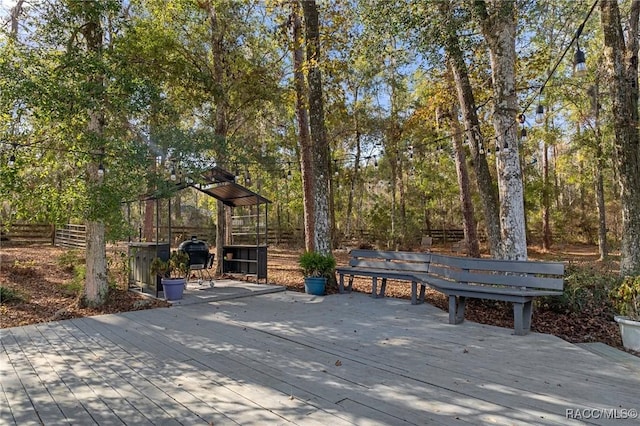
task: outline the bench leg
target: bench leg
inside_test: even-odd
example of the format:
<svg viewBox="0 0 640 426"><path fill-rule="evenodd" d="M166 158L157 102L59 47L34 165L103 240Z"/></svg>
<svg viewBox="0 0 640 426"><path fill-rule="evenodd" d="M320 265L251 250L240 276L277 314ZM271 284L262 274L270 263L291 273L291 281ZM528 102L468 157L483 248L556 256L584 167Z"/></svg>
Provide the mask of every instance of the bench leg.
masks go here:
<svg viewBox="0 0 640 426"><path fill-rule="evenodd" d="M526 335L530 330L532 314L532 301L528 301L523 303L514 303L514 331L516 335Z"/></svg>
<svg viewBox="0 0 640 426"><path fill-rule="evenodd" d="M385 295L387 280L387 278L383 278L382 281L380 291L378 295L378 297L384 297Z"/></svg>
<svg viewBox="0 0 640 426"><path fill-rule="evenodd" d="M375 277L372 277L372 288L371 297L376 298L377 298L377 277L373 276Z"/></svg>
<svg viewBox="0 0 640 426"><path fill-rule="evenodd" d="M351 292L352 290L352 286L354 277L350 275L348 285L345 290L344 281L344 274L339 274L339 283L338 281L339 289L339 293L342 294L346 292Z"/></svg>
<svg viewBox="0 0 640 426"><path fill-rule="evenodd" d="M425 293L425 285L421 283L421 288L419 297L417 294L417 287L418 283L416 281L412 281L411 286L411 304L414 305L420 304L424 303Z"/></svg>
<svg viewBox="0 0 640 426"><path fill-rule="evenodd" d="M453 295L449 295L449 324L459 324L464 321L465 301L465 297L461 296L457 297Z"/></svg>

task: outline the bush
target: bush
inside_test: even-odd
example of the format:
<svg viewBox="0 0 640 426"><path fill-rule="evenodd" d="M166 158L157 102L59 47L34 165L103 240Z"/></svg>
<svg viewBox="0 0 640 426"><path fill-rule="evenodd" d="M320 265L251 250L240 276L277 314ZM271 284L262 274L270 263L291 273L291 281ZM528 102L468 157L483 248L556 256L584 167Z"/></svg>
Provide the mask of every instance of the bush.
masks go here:
<svg viewBox="0 0 640 426"><path fill-rule="evenodd" d="M616 312L623 316L626 316L635 321L640 321L640 275L636 276L629 276L625 277L621 284L615 288L612 289L611 294L612 301L616 309Z"/></svg>
<svg viewBox="0 0 640 426"><path fill-rule="evenodd" d="M64 285L65 292L71 295L75 296L80 294L84 286L84 282L86 278L86 265L82 264L77 264L73 269L74 277Z"/></svg>
<svg viewBox="0 0 640 426"><path fill-rule="evenodd" d="M305 277L324 277L329 278L335 269L336 265L336 261L334 257L330 255L325 255L321 253L313 251L307 251L300 256L299 260L299 264Z"/></svg>
<svg viewBox="0 0 640 426"><path fill-rule="evenodd" d="M69 250L62 254L58 257L57 262L58 266L63 270L67 272L73 272L77 264L83 263L83 259L79 250Z"/></svg>
<svg viewBox="0 0 640 426"><path fill-rule="evenodd" d="M571 264L566 268L564 292L562 296L552 296L539 298L539 307L559 313L575 313L587 311L595 315L601 314L610 315L613 310L610 294L611 290L618 287L621 281L620 276L605 266L588 266Z"/></svg>
<svg viewBox="0 0 640 426"><path fill-rule="evenodd" d="M18 292L12 289L5 287L0 286L0 302L3 304L14 303L18 303L24 301L24 297Z"/></svg>

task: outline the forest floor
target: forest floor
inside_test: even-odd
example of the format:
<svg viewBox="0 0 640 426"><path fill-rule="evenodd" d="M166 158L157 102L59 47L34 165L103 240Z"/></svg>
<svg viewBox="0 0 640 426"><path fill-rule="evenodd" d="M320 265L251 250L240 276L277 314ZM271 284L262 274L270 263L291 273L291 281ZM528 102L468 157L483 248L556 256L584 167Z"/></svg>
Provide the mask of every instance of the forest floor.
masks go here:
<svg viewBox="0 0 640 426"><path fill-rule="evenodd" d="M75 280L71 265L76 264L82 265L82 253L74 252L48 245L20 245L2 241L0 248L0 286L12 290L21 297L18 301L0 300L0 328L5 328L55 320L168 306L165 301L147 298L127 290L126 272L123 266L126 261L126 248L110 247L109 258L111 280L115 283L111 287L107 303L99 308L80 307L78 301L80 284ZM620 334L611 312L591 307L578 312L559 312L538 307L534 313L532 331L552 334L573 343L590 342L601 342L617 348L622 348ZM297 260L302 250L269 247L268 282L284 286L293 291L304 291L302 276L297 265ZM510 328L514 325L511 304L490 301L470 300L466 312L466 320ZM564 245L556 247L552 252L542 253L533 248L529 247L529 258L538 260L550 259L582 264L597 264L597 247ZM396 283L392 281L387 284L387 296L410 299L410 286L405 283ZM447 311L447 299L437 291L427 290L427 302ZM356 279L353 286L356 291L371 292L370 280ZM344 250L336 250L334 254L340 266L348 263L348 253ZM434 247L434 251L446 251L446 247Z"/></svg>

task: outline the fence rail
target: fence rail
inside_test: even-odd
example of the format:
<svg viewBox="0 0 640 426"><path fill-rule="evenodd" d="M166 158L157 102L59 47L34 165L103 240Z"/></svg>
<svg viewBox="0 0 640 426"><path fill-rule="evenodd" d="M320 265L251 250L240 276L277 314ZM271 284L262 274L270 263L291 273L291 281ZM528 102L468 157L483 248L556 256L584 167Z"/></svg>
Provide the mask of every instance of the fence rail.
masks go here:
<svg viewBox="0 0 640 426"><path fill-rule="evenodd" d="M0 224L1 238L9 241L39 243L48 242L58 246L76 248L86 248L86 230L85 225L72 224L56 227L46 224L15 223L7 226ZM171 246L177 246L180 242L190 239L194 234L198 238L207 241L213 246L215 245L215 227L179 226L171 226ZM284 229L270 228L267 233L267 241L269 245L298 246L303 244L303 230L298 228L290 228ZM464 238L463 229L432 229L422 234L432 237L434 243L442 243L455 242ZM357 229L349 236L343 236L342 244L346 246L356 246L367 243L374 243L373 233L365 229ZM167 226L159 226L159 239L166 241L169 231ZM253 244L255 240L255 235L252 239L245 242Z"/></svg>
<svg viewBox="0 0 640 426"><path fill-rule="evenodd" d="M86 226L84 225L67 224L55 230L55 236L54 245L57 246L69 248L86 248Z"/></svg>
<svg viewBox="0 0 640 426"><path fill-rule="evenodd" d="M23 242L41 243L45 242L52 243L53 226L46 224L16 223L10 224L0 224L0 240L4 241Z"/></svg>

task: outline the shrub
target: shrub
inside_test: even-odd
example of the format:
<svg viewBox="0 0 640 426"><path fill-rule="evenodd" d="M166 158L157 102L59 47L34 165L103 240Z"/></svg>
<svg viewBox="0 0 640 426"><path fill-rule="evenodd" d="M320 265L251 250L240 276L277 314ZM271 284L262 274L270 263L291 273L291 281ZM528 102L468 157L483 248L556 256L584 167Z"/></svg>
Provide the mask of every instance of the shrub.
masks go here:
<svg viewBox="0 0 640 426"><path fill-rule="evenodd" d="M86 265L82 264L78 264L73 267L74 277L64 285L65 292L72 295L79 295L83 289L84 283L86 276Z"/></svg>
<svg viewBox="0 0 640 426"><path fill-rule="evenodd" d="M636 321L640 321L640 275L636 276L629 276L625 277L621 284L611 290L611 297L617 313Z"/></svg>
<svg viewBox="0 0 640 426"><path fill-rule="evenodd" d="M2 304L17 303L24 301L24 297L20 293L15 290L11 289L7 287L0 286L0 301Z"/></svg>
<svg viewBox="0 0 640 426"><path fill-rule="evenodd" d="M605 265L599 266L570 264L566 270L564 291L562 296L552 296L539 298L538 303L540 307L559 313L574 313L588 311L595 315L601 314L610 315L613 310L610 295L611 289L617 288L621 281L620 276Z"/></svg>
<svg viewBox="0 0 640 426"><path fill-rule="evenodd" d="M299 264L305 277L325 277L329 278L335 269L336 265L336 261L334 257L330 255L326 255L315 251L307 251L300 256L299 260Z"/></svg>
<svg viewBox="0 0 640 426"><path fill-rule="evenodd" d="M74 272L76 265L83 262L83 259L79 250L70 250L65 252L58 257L57 262L58 266L63 270L67 272Z"/></svg>

